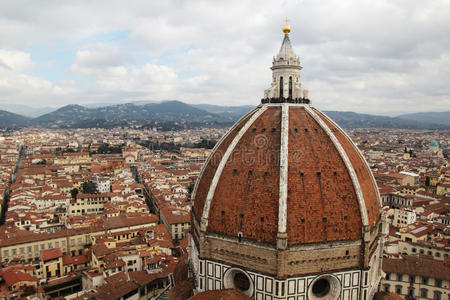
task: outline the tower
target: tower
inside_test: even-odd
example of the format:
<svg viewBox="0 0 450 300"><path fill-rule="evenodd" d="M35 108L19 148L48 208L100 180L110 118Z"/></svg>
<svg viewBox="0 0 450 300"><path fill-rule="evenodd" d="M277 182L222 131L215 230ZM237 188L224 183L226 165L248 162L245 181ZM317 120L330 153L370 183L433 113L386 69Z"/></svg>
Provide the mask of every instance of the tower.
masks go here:
<svg viewBox="0 0 450 300"><path fill-rule="evenodd" d="M283 26L284 38L278 54L273 59L271 70L273 70L271 87L264 92L265 99L302 99L308 97L308 91L302 89L300 81L300 72L302 68L300 65L300 59L294 52L289 38L290 28L286 20L286 25Z"/></svg>
<svg viewBox="0 0 450 300"><path fill-rule="evenodd" d="M284 37L280 51L273 61L271 87L265 91L261 104L238 121L220 140L203 166L193 192L192 222L190 240L190 260L195 274L197 291L230 288L237 288L254 299L357 299L370 299L377 289L380 278L381 238L380 198L374 178L366 162L356 146L341 128L324 114L310 105L307 92L302 87L300 81L300 60L295 54L289 39L290 28L287 24L283 27Z"/></svg>

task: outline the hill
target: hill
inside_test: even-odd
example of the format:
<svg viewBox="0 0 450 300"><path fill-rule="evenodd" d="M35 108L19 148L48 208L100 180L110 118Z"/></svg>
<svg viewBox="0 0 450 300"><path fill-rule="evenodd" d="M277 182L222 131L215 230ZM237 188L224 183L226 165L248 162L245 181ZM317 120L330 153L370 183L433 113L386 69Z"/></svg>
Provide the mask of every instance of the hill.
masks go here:
<svg viewBox="0 0 450 300"><path fill-rule="evenodd" d="M3 110L0 110L0 128L16 128L21 127L28 126L30 122L30 119L21 115L20 115Z"/></svg>
<svg viewBox="0 0 450 300"><path fill-rule="evenodd" d="M173 100L158 103L146 101L113 105L87 107L79 105L68 105L33 119L28 118L5 111L0 111L0 127L14 127L33 126L55 128L93 128L97 127L108 128L118 126L128 126L132 125L154 127L155 124L165 124L164 128L184 128L183 125L196 126L200 125L207 126L230 126L246 113L251 110L254 106L224 106L204 104L189 105L180 101ZM448 112L440 113L424 113L403 115L398 117L392 117L337 111L326 111L324 112L342 127L347 128L392 128L415 129L446 129L450 128Z"/></svg>
<svg viewBox="0 0 450 300"><path fill-rule="evenodd" d="M142 105L137 105L130 103L100 107L92 108L88 108L78 105L67 105L55 111L41 116L33 120L34 124L44 127L61 127L65 128L78 127L102 127L125 126L134 123L144 124L149 121L164 121L194 123L223 122L229 121L220 116L191 106L179 101L169 101L160 103L150 103Z"/></svg>
<svg viewBox="0 0 450 300"><path fill-rule="evenodd" d="M444 126L446 125L403 119L398 117L376 116L378 115L361 114L352 112L332 111L324 111L325 113L343 128L389 128L412 129L443 129L450 128L450 126Z"/></svg>
<svg viewBox="0 0 450 300"><path fill-rule="evenodd" d="M420 122L430 122L443 125L449 127L450 127L450 111L445 111L447 112L429 112L417 113L405 114L397 116L397 118L405 119Z"/></svg>
<svg viewBox="0 0 450 300"><path fill-rule="evenodd" d="M48 107L34 107L21 104L13 104L3 103L5 104L0 104L0 110L4 110L9 112L28 117L33 118L37 117L46 113L48 113L54 110L56 108Z"/></svg>

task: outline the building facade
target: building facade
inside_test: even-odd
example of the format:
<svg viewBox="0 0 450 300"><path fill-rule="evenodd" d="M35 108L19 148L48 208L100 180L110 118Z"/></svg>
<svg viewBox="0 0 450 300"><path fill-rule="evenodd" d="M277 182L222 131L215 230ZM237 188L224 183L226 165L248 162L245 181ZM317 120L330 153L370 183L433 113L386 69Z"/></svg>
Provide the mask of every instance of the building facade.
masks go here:
<svg viewBox="0 0 450 300"><path fill-rule="evenodd" d="M386 291L393 292L406 298L413 299L421 299L445 300L449 299L450 279L450 268L444 262L436 260L429 256L404 256L395 259L387 258L383 259L383 271L387 273L382 281L382 289Z"/></svg>

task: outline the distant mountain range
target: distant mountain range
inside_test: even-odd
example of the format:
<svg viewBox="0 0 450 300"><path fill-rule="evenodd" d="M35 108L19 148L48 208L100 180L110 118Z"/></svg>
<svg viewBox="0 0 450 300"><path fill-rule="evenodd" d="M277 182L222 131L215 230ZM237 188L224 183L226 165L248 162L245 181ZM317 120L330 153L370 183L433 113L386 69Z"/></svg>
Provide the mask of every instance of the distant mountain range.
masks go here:
<svg viewBox="0 0 450 300"><path fill-rule="evenodd" d="M173 100L158 103L154 102L142 101L131 103L111 105L105 104L94 106L68 105L34 118L29 118L0 109L0 128L13 128L31 126L54 128L86 128L99 127L108 128L116 126L128 126L133 125L146 126L160 122L171 122L175 124L184 124L229 126L254 107L252 106L224 106L204 104L189 105L180 101ZM362 114L352 112L326 111L324 112L344 128L397 128L420 129L450 129L450 112L436 112L401 115L397 117L391 117Z"/></svg>
<svg viewBox="0 0 450 300"><path fill-rule="evenodd" d="M425 122L413 119L406 119L398 117L391 117L356 113L352 112L332 111L323 111L343 128L388 128L411 129L446 129L450 128L450 125L443 124L436 122ZM432 115L433 113L428 113Z"/></svg>
<svg viewBox="0 0 450 300"><path fill-rule="evenodd" d="M40 108L32 107L20 104L1 104L0 102L0 110L4 110L7 111L24 116L32 118L51 112L55 110L55 108L49 107L38 107Z"/></svg>
<svg viewBox="0 0 450 300"><path fill-rule="evenodd" d="M220 123L232 122L233 119L225 117L199 109L179 101L167 101L159 103L150 103L139 105L130 103L92 108L88 108L78 105L68 105L47 114L38 117L32 120L32 123L44 127L57 127L61 128L86 127L103 127L124 126L132 124L144 124L148 121L165 121L185 123L211 123L215 122Z"/></svg>
<svg viewBox="0 0 450 300"><path fill-rule="evenodd" d="M4 110L0 110L0 128L11 128L24 127L29 125L31 119L18 114L12 113Z"/></svg>
<svg viewBox="0 0 450 300"><path fill-rule="evenodd" d="M398 118L416 121L418 122L429 123L435 123L445 125L450 128L450 111L446 111L448 112L424 112L420 113L404 114L397 117Z"/></svg>

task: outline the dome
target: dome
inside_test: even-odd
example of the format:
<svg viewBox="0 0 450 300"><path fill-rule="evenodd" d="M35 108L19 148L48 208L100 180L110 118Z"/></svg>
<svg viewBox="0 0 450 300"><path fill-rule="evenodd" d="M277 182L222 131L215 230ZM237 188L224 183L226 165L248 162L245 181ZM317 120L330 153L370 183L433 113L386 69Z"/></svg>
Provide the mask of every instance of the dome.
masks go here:
<svg viewBox="0 0 450 300"><path fill-rule="evenodd" d="M438 147L439 145L439 144L436 140L432 140L429 145L429 146L434 147Z"/></svg>
<svg viewBox="0 0 450 300"><path fill-rule="evenodd" d="M228 236L232 236L267 244L276 244L281 232L286 234L287 246L293 246L301 244L360 239L363 235L363 227L372 229L380 219L380 205L376 184L367 164L358 149L342 129L324 114L308 104L288 103L267 103L259 106L238 121L219 142L203 168L195 189L193 213L198 222L204 223L206 232Z"/></svg>
<svg viewBox="0 0 450 300"><path fill-rule="evenodd" d="M381 216L380 198L375 180L363 156L347 134L333 121L313 106L300 80L300 60L293 50L289 37L289 32L285 32L280 52L273 58L271 83L259 105L240 119L219 141L204 164L192 193L193 202L189 240L190 250L190 262L196 282L196 291L234 288L255 299L306 299L310 300L371 299L378 287L381 277L380 261L383 249L384 220Z"/></svg>

